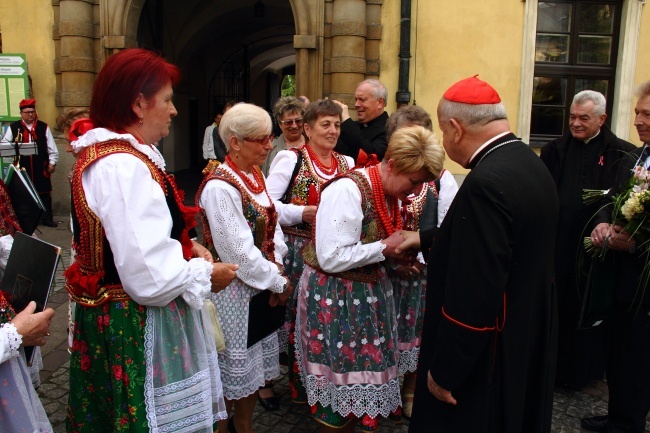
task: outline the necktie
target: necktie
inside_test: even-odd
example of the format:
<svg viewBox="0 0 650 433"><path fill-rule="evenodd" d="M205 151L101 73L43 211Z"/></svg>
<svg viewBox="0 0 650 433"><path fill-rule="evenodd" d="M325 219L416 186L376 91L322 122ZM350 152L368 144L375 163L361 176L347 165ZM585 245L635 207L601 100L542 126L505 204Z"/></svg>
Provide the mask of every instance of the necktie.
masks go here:
<svg viewBox="0 0 650 433"><path fill-rule="evenodd" d="M646 160L650 154L650 146L644 145L643 149L639 158L639 160L638 165L644 167L646 166Z"/></svg>

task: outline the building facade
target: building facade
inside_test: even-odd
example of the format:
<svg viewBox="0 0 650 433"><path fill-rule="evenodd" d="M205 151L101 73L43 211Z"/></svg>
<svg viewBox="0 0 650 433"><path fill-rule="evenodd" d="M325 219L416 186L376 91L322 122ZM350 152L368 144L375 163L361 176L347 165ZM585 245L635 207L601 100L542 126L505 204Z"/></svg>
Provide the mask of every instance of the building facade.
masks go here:
<svg viewBox="0 0 650 433"><path fill-rule="evenodd" d="M379 78L389 90L388 112L394 111L399 104L416 103L433 114L443 91L455 81L476 74L497 88L508 110L513 131L536 147L565 131L571 96L584 88L594 88L607 94L610 125L617 135L639 144L632 123L635 85L650 79L650 16L644 0L490 0L455 2L432 0L54 0L47 4L37 0L3 0L0 4L0 33L3 53L26 53L33 97L37 98L39 118L53 126L58 113L66 108L89 106L94 78L108 56L121 49L139 46L155 49L181 68L184 80L174 93L178 112L170 135L160 144L171 172L201 166L201 133L226 100L248 100L269 109L280 94L280 85L285 75L295 75L296 93L314 99L322 97L336 98L352 106L356 83L366 78ZM73 159L64 156L54 177L55 211L65 212L69 204L66 171ZM465 171L450 161L448 169L460 175Z"/></svg>

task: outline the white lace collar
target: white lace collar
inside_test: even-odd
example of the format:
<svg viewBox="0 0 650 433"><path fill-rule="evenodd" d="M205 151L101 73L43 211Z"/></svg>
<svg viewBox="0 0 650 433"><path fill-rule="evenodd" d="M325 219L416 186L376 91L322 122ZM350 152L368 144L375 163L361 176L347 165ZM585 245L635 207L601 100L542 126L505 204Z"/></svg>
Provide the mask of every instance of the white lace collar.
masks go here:
<svg viewBox="0 0 650 433"><path fill-rule="evenodd" d="M136 149L145 154L156 166L162 170L165 170L165 163L164 158L155 145L146 145L138 142L133 135L127 133L121 134L114 132L104 128L95 128L90 130L73 142L71 144L75 153L79 152L84 148L102 142L114 139L118 139L126 141Z"/></svg>

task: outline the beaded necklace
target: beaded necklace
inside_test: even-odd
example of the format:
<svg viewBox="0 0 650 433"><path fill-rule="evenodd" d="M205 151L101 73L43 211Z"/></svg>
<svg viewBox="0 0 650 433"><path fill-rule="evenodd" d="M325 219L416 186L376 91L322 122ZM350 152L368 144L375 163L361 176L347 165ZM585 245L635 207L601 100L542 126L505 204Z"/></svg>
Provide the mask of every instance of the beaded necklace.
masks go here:
<svg viewBox="0 0 650 433"><path fill-rule="evenodd" d="M323 173L329 176L335 173L338 167L337 161L332 152L331 154L330 167L325 167L323 163L321 162L319 158L312 149L309 143L306 147L309 157L313 164L317 166Z"/></svg>
<svg viewBox="0 0 650 433"><path fill-rule="evenodd" d="M247 187L251 192L255 194L259 194L263 192L265 188L264 181L261 175L259 170L253 170L253 176L255 180L256 186L253 182L248 176L241 171L231 159L230 155L226 155L225 161L239 178L241 178Z"/></svg>
<svg viewBox="0 0 650 433"><path fill-rule="evenodd" d="M396 230L400 230L402 227L402 219L399 211L398 200L394 197L389 197L391 208L390 215L386 202L386 197L379 172L378 165L375 165L368 168L368 172L371 182L375 207L380 220L388 236L392 235Z"/></svg>

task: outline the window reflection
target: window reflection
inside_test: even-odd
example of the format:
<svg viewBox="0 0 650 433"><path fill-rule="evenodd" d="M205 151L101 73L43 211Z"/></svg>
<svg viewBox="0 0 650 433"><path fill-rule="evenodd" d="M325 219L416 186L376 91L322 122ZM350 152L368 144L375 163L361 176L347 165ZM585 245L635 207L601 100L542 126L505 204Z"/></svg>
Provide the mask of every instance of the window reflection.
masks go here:
<svg viewBox="0 0 650 433"><path fill-rule="evenodd" d="M538 34L536 41L536 61L541 62L568 63L568 54L569 35L556 35Z"/></svg>
<svg viewBox="0 0 650 433"><path fill-rule="evenodd" d="M579 36L578 64L602 64L606 65L610 63L611 57L612 38L609 36Z"/></svg>

